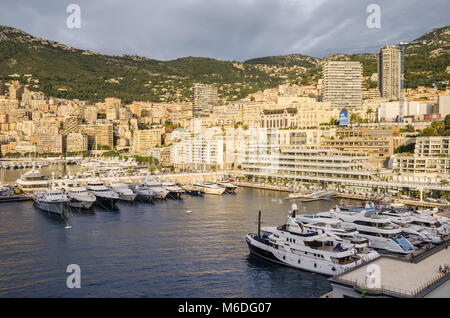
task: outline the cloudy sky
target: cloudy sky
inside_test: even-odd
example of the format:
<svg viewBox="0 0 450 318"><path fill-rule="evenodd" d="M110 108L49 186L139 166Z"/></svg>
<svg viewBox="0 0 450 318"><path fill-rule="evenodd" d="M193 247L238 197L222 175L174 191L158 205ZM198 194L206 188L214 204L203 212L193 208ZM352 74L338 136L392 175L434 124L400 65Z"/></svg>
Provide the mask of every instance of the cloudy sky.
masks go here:
<svg viewBox="0 0 450 318"><path fill-rule="evenodd" d="M35 36L57 41L74 47L109 54L134 54L164 60L188 56L199 56L241 61L251 58L264 56L297 53L320 57L337 52L351 53L376 51L376 46L413 40L432 28L450 25L450 0L232 0L52 0L0 0L0 24L15 27ZM66 22L69 15L66 11L68 4L77 4L81 9L81 29L68 28ZM381 9L381 28L368 28L367 23L367 6L376 3Z"/></svg>

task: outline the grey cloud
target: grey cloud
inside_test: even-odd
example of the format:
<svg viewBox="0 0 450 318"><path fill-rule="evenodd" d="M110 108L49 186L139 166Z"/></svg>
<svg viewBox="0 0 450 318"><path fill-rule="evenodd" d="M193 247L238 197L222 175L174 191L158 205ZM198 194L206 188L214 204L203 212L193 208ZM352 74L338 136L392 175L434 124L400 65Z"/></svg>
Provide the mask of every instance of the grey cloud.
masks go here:
<svg viewBox="0 0 450 318"><path fill-rule="evenodd" d="M347 49L350 54L353 48L375 47L383 44L415 39L432 28L450 24L448 16L450 5L448 0L274 0L169 0L127 1L109 0L31 1L19 0L0 3L0 24L16 27L36 36L53 40L79 48L110 54L135 54L157 59L172 59L187 56L204 56L229 60L242 60L261 56L297 53L321 57L331 53L333 48ZM65 24L67 16L66 7L71 3L80 4L83 24L81 29L68 29ZM366 25L366 6L375 2L381 6L381 29L368 29Z"/></svg>

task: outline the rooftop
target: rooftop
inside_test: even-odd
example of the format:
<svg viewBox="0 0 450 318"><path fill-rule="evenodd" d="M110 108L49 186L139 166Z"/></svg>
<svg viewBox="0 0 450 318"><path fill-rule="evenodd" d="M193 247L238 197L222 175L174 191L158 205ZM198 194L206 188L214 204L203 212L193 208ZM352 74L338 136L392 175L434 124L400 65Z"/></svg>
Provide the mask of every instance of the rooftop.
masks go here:
<svg viewBox="0 0 450 318"><path fill-rule="evenodd" d="M368 265L375 264L380 267L380 272L382 291L395 294L399 294L406 296L413 297L444 276L439 270L439 266L450 265L450 249L445 248L441 250L417 263L409 262L395 258L387 257L382 257L370 263L333 278L333 282L340 282L349 284L362 288L366 288L365 282Z"/></svg>

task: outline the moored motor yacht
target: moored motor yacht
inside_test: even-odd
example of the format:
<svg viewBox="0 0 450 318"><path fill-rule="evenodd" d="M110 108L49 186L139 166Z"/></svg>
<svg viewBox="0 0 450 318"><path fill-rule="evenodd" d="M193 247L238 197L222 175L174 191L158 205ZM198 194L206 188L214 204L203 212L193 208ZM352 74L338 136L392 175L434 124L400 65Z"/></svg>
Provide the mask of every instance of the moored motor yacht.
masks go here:
<svg viewBox="0 0 450 318"><path fill-rule="evenodd" d="M32 170L29 171L21 175L19 179L18 178L16 182L19 187L25 192L31 192L48 189L50 185L49 179L33 166Z"/></svg>
<svg viewBox="0 0 450 318"><path fill-rule="evenodd" d="M91 193L89 193L86 186L80 185L77 181L68 179L59 184L59 188L63 190L66 194L69 199L68 205L75 208L84 209L90 209L96 201L96 197Z"/></svg>
<svg viewBox="0 0 450 318"><path fill-rule="evenodd" d="M235 192L238 187L229 180L223 180L218 182L218 185L221 186L225 187L225 191L228 193L235 193Z"/></svg>
<svg viewBox="0 0 450 318"><path fill-rule="evenodd" d="M155 195L154 198L157 199L165 199L169 193L169 191L159 182L155 180L145 180L143 184L153 191Z"/></svg>
<svg viewBox="0 0 450 318"><path fill-rule="evenodd" d="M327 212L322 212L317 214L318 216L332 218L336 218L341 220L344 227L355 227L361 236L370 240L370 246L373 248L401 254L407 254L411 253L416 249L406 238L401 235L402 230L399 226L395 224L387 217L371 213L364 209L359 212L342 211L337 207Z"/></svg>
<svg viewBox="0 0 450 318"><path fill-rule="evenodd" d="M265 227L260 229L260 219L258 223L258 234L247 234L246 241L252 254L273 262L317 273L328 275L334 275L363 263L363 259L359 256L357 251L353 244L337 241L320 230L314 230L306 227L296 219L296 207L295 204L286 224L278 227Z"/></svg>
<svg viewBox="0 0 450 318"><path fill-rule="evenodd" d="M136 195L136 199L139 200L150 202L155 198L155 192L147 186L143 184L139 185L140 184L133 184L129 186L131 189Z"/></svg>
<svg viewBox="0 0 450 318"><path fill-rule="evenodd" d="M120 200L129 202L133 202L137 196L137 194L132 191L127 184L119 182L113 182L110 184L110 188L118 194Z"/></svg>
<svg viewBox="0 0 450 318"><path fill-rule="evenodd" d="M35 206L40 209L47 212L62 215L66 209L69 201L68 197L61 190L53 189L47 190L40 190L35 192L35 197L33 201Z"/></svg>
<svg viewBox="0 0 450 318"><path fill-rule="evenodd" d="M175 199L180 199L182 194L185 193L184 189L183 189L177 185L176 184L175 182L163 182L162 184L167 191L169 191L168 196L169 197Z"/></svg>
<svg viewBox="0 0 450 318"><path fill-rule="evenodd" d="M220 186L217 184L216 183L207 181L208 182L198 182L194 183L195 188L196 187L203 192L203 193L208 194L222 195L225 191L226 190L224 187Z"/></svg>
<svg viewBox="0 0 450 318"><path fill-rule="evenodd" d="M379 253L370 248L370 241L366 238L362 237L354 227L344 227L341 220L311 215L297 215L297 221L302 222L305 227L315 230L321 230L338 241L350 243L354 245L358 252L358 254L365 262L379 257Z"/></svg>
<svg viewBox="0 0 450 318"><path fill-rule="evenodd" d="M95 195L97 203L99 203L100 206L115 209L116 207L116 203L119 199L119 195L114 191L110 189L109 189L100 181L90 181L86 183L87 190L94 195Z"/></svg>

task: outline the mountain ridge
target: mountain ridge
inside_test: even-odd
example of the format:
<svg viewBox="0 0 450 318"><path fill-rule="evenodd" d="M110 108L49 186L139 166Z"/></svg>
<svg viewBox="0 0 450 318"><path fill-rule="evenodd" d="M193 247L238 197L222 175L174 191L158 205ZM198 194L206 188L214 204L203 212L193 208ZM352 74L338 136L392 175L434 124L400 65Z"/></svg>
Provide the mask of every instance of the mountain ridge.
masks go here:
<svg viewBox="0 0 450 318"><path fill-rule="evenodd" d="M71 47L57 42L36 37L18 29L0 25L0 79L8 80L10 74L24 74L31 73L39 82L34 81L31 89L44 91L46 95L64 98L75 98L98 101L110 96L121 97L124 101L145 100L160 102L190 102L192 85L196 82L215 84L219 89L219 97L223 102L237 100L259 90L270 88L287 81L292 83L307 84L315 83L320 76L322 64L328 60L356 60L363 64L363 75L367 77L376 72L376 54L367 53L359 54L331 54L322 59L301 54L292 54L254 58L242 62L236 61L226 61L205 57L185 57L164 61L136 55L110 55ZM450 26L429 30L418 39L427 40L427 45L407 47L405 54L406 79L407 87L435 81L449 81L449 77L446 68L450 63Z"/></svg>

